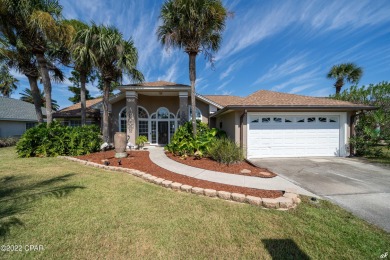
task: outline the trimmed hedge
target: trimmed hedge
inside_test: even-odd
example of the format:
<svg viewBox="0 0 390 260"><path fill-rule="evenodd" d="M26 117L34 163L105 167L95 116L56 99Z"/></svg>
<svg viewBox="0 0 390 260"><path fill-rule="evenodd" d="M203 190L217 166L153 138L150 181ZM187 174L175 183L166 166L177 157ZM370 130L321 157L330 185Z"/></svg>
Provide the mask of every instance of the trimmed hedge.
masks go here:
<svg viewBox="0 0 390 260"><path fill-rule="evenodd" d="M64 126L57 122L53 122L48 126L45 124L41 124L26 131L22 136L17 144L16 149L19 157L51 157L61 155L66 155L75 156L87 154L99 151L102 141L99 128L94 125L90 125L75 127Z"/></svg>

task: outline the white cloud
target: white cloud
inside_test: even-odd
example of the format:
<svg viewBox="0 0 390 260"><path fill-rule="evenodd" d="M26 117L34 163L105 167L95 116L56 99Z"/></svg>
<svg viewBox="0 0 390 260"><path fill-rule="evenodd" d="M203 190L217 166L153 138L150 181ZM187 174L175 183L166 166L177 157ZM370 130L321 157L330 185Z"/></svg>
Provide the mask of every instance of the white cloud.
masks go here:
<svg viewBox="0 0 390 260"><path fill-rule="evenodd" d="M256 80L254 84L257 84L262 82L279 80L277 79L282 78L283 78L290 75L307 68L308 65L306 64L305 59L307 55L303 55L301 54L291 58L280 64L275 65L271 68L262 76Z"/></svg>

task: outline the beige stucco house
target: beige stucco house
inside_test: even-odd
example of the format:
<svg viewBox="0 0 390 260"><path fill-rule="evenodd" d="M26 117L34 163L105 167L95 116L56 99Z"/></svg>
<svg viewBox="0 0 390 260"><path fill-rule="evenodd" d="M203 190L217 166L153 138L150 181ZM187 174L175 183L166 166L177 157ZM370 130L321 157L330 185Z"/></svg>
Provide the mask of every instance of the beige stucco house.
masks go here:
<svg viewBox="0 0 390 260"><path fill-rule="evenodd" d="M351 127L354 116L358 111L372 109L372 107L326 98L319 98L261 90L246 97L240 97L228 95L196 95L197 118L210 126L224 130L228 136L243 148L247 158L274 157L325 156L349 156L349 137L353 131ZM136 136L143 135L147 137L149 145L164 145L168 143L176 130L182 123L190 120L190 86L170 82L159 81L137 84L124 85L119 87L120 93L110 98L110 136L112 141L115 132L126 132L131 143L135 143ZM98 108L99 103L94 106Z"/></svg>

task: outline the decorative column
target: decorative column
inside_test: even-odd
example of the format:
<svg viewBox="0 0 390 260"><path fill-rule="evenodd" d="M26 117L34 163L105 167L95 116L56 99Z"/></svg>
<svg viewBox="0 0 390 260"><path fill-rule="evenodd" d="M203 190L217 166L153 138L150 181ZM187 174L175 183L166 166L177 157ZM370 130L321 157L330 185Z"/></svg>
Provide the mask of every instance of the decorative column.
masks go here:
<svg viewBox="0 0 390 260"><path fill-rule="evenodd" d="M127 129L127 136L132 144L133 145L135 145L135 141L137 134L137 119L138 113L137 109L138 105L138 94L134 91L126 91L126 109Z"/></svg>
<svg viewBox="0 0 390 260"><path fill-rule="evenodd" d="M179 104L180 114L180 118L179 125L181 125L185 124L188 120L188 92L179 92L179 98L180 102Z"/></svg>

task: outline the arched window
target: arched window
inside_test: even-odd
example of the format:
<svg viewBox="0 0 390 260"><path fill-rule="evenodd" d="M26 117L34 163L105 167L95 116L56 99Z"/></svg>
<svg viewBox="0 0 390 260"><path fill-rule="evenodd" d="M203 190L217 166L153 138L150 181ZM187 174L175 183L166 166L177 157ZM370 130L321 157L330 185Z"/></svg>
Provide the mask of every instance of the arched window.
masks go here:
<svg viewBox="0 0 390 260"><path fill-rule="evenodd" d="M138 129L139 135L143 135L147 137L148 137L148 133L149 125L148 121L149 119L149 115L146 109L142 107L138 107ZM119 116L119 131L122 132L127 132L127 126L126 111L126 107L125 107L120 111Z"/></svg>
<svg viewBox="0 0 390 260"><path fill-rule="evenodd" d="M119 131L121 132L125 132L126 134L127 130L127 126L126 128L127 123L126 116L126 107L125 107L120 111L119 116Z"/></svg>
<svg viewBox="0 0 390 260"><path fill-rule="evenodd" d="M138 135L141 136L145 136L148 140L149 138L149 117L148 113L145 108L141 107L138 107Z"/></svg>
<svg viewBox="0 0 390 260"><path fill-rule="evenodd" d="M202 121L202 114L200 110L196 106L196 120L198 120ZM190 121L192 117L192 107L190 106L188 106L188 121ZM177 118L180 122L180 108L177 113Z"/></svg>

